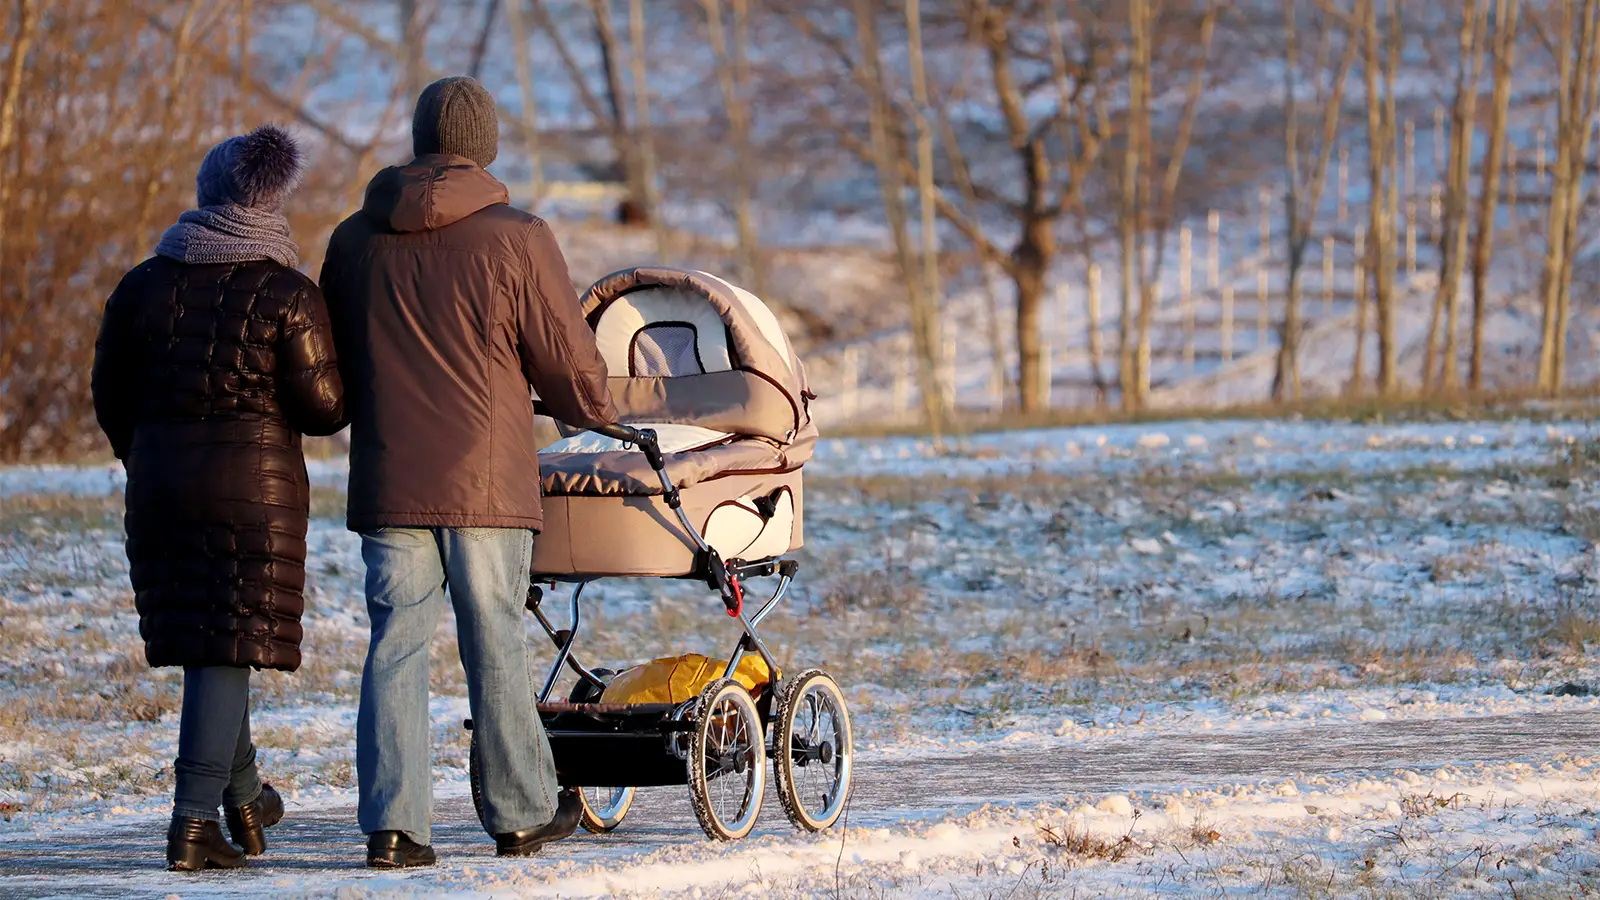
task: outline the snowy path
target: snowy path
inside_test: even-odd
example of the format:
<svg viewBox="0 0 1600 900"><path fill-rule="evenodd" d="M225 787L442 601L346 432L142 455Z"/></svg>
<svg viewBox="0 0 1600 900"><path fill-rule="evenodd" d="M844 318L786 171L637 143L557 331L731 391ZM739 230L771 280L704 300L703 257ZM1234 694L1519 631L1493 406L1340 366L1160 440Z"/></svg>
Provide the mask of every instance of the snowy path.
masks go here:
<svg viewBox="0 0 1600 900"><path fill-rule="evenodd" d="M158 870L162 821L144 814L87 825L0 836L0 897L335 896L341 898L446 893L456 896L576 894L657 888L717 887L761 867L776 868L817 851L823 838L795 838L770 796L758 835L738 846L710 845L701 837L682 788L645 791L623 829L603 839L586 835L552 848L537 862L496 860L457 783L441 791L435 842L442 856L439 868L400 874L371 873L360 867L361 845L348 795L309 809L292 802L288 821L270 834L275 848L246 872L185 877ZM1174 792L1293 779L1309 772L1320 778L1488 765L1518 768L1563 756L1588 756L1600 749L1600 710L1578 710L1472 718L1346 723L1228 734L1204 732L1007 746L1003 744L950 756L860 756L850 820L853 833L857 828L894 829L967 815L989 801L1023 807L1111 793ZM665 847L681 852L665 866L651 858Z"/></svg>

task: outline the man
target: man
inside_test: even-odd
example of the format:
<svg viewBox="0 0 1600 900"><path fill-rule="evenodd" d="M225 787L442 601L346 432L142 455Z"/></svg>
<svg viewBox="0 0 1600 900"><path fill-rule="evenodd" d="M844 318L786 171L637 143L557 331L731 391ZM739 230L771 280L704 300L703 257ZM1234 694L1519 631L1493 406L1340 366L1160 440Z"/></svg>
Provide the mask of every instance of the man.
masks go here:
<svg viewBox="0 0 1600 900"><path fill-rule="evenodd" d="M530 855L544 844L573 833L580 813L576 796L558 792L548 740L535 712L522 621L533 539L542 522L530 384L556 417L583 428L610 424L617 418L593 334L583 320L562 253L545 221L509 206L507 189L484 169L497 155L498 123L493 97L473 78L449 77L429 85L418 99L413 122L414 161L379 172L368 187L363 208L335 229L320 278L335 324L353 418L348 526L361 534L371 632L356 727L360 826L368 836L369 867L430 866L431 785L428 701L428 648L447 594L455 612L480 758L485 821L501 855Z"/></svg>

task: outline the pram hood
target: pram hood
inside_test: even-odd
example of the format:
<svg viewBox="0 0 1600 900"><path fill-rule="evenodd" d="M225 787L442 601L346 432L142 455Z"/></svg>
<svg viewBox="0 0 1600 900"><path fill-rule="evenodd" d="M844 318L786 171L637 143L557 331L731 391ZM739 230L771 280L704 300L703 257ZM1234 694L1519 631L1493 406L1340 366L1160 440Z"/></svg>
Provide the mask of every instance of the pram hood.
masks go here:
<svg viewBox="0 0 1600 900"><path fill-rule="evenodd" d="M805 371L774 313L755 295L707 272L664 267L634 267L602 277L582 297L582 307L611 373L610 386L624 422L657 425L685 425L726 433L761 437L786 445L815 434L808 408L810 395Z"/></svg>
<svg viewBox="0 0 1600 900"><path fill-rule="evenodd" d="M811 455L818 432L810 417L806 373L772 312L757 297L707 272L641 266L604 276L583 295L582 308L610 374L608 383L622 422L657 431L667 471L682 503L677 512L667 507L660 481L639 449L596 433L563 429L567 436L539 453L547 528L536 544L534 570L547 575L686 575L696 570L699 545L679 524L679 511L724 558L762 559L779 556L803 545L802 467Z"/></svg>

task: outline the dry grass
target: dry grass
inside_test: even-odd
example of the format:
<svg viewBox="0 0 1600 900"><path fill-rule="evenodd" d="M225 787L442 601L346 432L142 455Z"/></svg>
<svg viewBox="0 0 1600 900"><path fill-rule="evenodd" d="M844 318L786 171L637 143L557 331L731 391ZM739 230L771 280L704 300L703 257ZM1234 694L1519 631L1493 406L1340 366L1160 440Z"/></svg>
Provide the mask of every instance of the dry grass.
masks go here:
<svg viewBox="0 0 1600 900"><path fill-rule="evenodd" d="M1600 410L1600 385L1588 385L1569 390L1561 400L1550 400L1530 391L1408 393L1389 398L1316 397L1293 403L1268 402L1199 408L1189 407L1127 411L1107 408L1079 407L1028 415L1012 410L1002 414L963 412L950 424L949 433L957 435L991 431L1052 427L1133 424L1199 420L1303 418L1313 420L1372 422L1453 421L1517 419L1583 419ZM828 430L829 437L856 436L925 435L928 431L919 424L886 426L860 423Z"/></svg>
<svg viewBox="0 0 1600 900"><path fill-rule="evenodd" d="M1552 464L1465 474L1428 466L1375 474L1299 473L1254 482L1236 475L1149 468L1117 480L1024 474L982 479L813 479L808 487L810 545L801 554L802 576L788 606L762 626L782 663L836 671L850 694L862 740L1003 728L1030 714L1095 718L1106 706L1133 710L1151 702L1209 700L1240 703L1279 692L1509 679L1533 688L1595 681L1587 652L1600 643L1599 583L1559 554L1577 552L1564 523L1595 500L1576 468L1588 462L1580 447ZM22 495L7 498L0 541L0 692L16 701L0 707L0 730L18 737L0 753L0 801L37 809L80 801L127 778L127 790L159 793L176 730L178 673L144 669L122 556L118 499ZM342 529L343 498L337 491L314 492L305 663L297 674L264 673L255 681L259 743L279 782L342 784L348 777L352 717L367 639L357 540ZM737 635L715 598L693 582L602 582L592 590L578 650L590 664L624 664L686 651L726 655ZM435 696L462 698L465 688L447 614L430 655ZM81 783L62 781L60 761L69 742L92 758L124 756L140 762L120 775L105 771ZM441 765L465 762L458 723L441 722L436 737ZM1157 556L1129 555L1130 538L1166 534L1177 542ZM1447 539L1417 572L1405 546L1431 534ZM537 669L547 664L550 646L528 622ZM1553 601L1548 588L1556 565L1569 569ZM1492 499L1479 490L1488 483L1507 487Z"/></svg>

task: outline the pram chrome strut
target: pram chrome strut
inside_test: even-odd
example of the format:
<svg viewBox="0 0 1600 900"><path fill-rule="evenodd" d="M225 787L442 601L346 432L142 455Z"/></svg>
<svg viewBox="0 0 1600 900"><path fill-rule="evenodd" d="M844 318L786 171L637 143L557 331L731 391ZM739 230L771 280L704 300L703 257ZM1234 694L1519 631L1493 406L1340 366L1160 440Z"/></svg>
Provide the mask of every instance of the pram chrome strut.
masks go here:
<svg viewBox="0 0 1600 900"><path fill-rule="evenodd" d="M799 569L794 559L723 560L685 512L654 431L618 424L594 431L640 448L658 478L664 500L698 551L697 576L719 595L729 616L737 620L742 631L720 678L705 687L699 696L680 703L629 704L601 700L613 670L587 666L573 650L582 622L581 598L588 581L574 583L568 598L568 628L558 628L543 608L543 588L531 583L526 606L556 648L556 656L537 696L538 712L549 737L561 785L578 789L584 804L584 828L599 834L618 827L630 808L636 787L688 783L701 826L713 839L730 840L746 836L754 826L766 788L765 761L771 758L781 804L795 827L814 831L831 826L839 818L849 794L853 764L853 743L847 705L835 681L819 668L786 677L757 629L787 594ZM732 678L742 659L749 653L759 653L771 672L771 682L755 694ZM777 575L776 590L751 614L745 608L745 579ZM479 774L484 763L474 739L470 756L474 802L482 819L484 813ZM563 669L571 669L578 679L565 702L551 699Z"/></svg>

